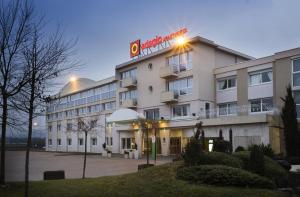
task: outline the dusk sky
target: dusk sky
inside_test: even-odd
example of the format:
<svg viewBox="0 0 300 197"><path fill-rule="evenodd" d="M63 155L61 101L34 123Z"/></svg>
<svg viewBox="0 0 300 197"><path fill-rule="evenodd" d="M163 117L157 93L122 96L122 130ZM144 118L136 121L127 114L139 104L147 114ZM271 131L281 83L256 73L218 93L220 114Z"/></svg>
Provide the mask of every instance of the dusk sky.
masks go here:
<svg viewBox="0 0 300 197"><path fill-rule="evenodd" d="M300 1L262 0L203 1L197 0L180 1L172 0L157 1L125 0L47 0L35 0L35 5L38 11L45 15L50 21L47 30L54 31L57 24L61 25L65 32L65 37L69 39L78 39L77 50L77 57L84 65L78 73L72 73L79 77L85 77L97 80L108 77L113 76L115 66L129 60L129 43L138 38L144 41L159 35L165 35L184 27L189 28L188 36L192 37L198 35L214 41L218 44L234 49L255 57L263 57L279 51L300 46Z"/></svg>

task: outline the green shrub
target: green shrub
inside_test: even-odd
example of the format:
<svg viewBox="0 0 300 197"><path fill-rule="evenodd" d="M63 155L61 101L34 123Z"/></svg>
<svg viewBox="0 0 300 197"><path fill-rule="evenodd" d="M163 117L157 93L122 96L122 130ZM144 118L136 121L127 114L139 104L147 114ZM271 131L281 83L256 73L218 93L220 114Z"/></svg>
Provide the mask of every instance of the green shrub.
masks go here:
<svg viewBox="0 0 300 197"><path fill-rule="evenodd" d="M249 152L250 151L252 150L254 146L258 146L261 151L262 151L264 155L269 157L272 158L274 157L274 152L270 144L266 145L264 145L263 143L259 145L252 145L248 147Z"/></svg>
<svg viewBox="0 0 300 197"><path fill-rule="evenodd" d="M231 143L228 141L226 141L222 139L216 139L218 140L214 140L213 147L213 151L218 152L229 153L231 149Z"/></svg>
<svg viewBox="0 0 300 197"><path fill-rule="evenodd" d="M235 152L245 151L245 148L241 146L238 146L235 150Z"/></svg>
<svg viewBox="0 0 300 197"><path fill-rule="evenodd" d="M275 187L274 183L270 180L266 178L260 176L246 171L241 169L226 166L218 165L201 165L197 166L187 167L178 168L177 173L177 178L179 179L188 181L192 183L205 184L224 186L252 187L263 188L273 188Z"/></svg>
<svg viewBox="0 0 300 197"><path fill-rule="evenodd" d="M264 162L265 166L264 176L269 178L274 181L278 182L282 179L284 179L287 177L287 173L285 169L280 166L277 162L270 158L265 156L264 158ZM244 151L240 152L237 152L231 155L242 160L242 168L246 170L250 170L248 168L249 165L248 165L250 157L250 152L248 151Z"/></svg>
<svg viewBox="0 0 300 197"><path fill-rule="evenodd" d="M186 146L185 148L185 152L183 153L183 157L185 165L187 166L191 166L198 165L200 162L201 157L203 153L202 151L201 142L198 138L192 137L190 141Z"/></svg>
<svg viewBox="0 0 300 197"><path fill-rule="evenodd" d="M264 159L264 155L259 146L257 145L253 145L253 147L251 148L249 161L248 166L248 170L252 172L263 176L264 174L265 168Z"/></svg>
<svg viewBox="0 0 300 197"><path fill-rule="evenodd" d="M200 158L199 164L203 165L204 164L218 165L222 165L239 168L242 168L242 161L239 159L234 157L229 154L218 152L209 152L207 153L203 153L201 156L201 160Z"/></svg>

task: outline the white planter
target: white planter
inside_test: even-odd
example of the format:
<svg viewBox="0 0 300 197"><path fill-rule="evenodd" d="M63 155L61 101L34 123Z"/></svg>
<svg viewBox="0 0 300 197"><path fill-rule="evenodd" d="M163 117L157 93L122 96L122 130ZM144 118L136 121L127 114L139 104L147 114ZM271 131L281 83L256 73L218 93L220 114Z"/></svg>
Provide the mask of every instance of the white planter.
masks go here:
<svg viewBox="0 0 300 197"><path fill-rule="evenodd" d="M107 151L105 150L102 151L102 156L105 157L107 157Z"/></svg>
<svg viewBox="0 0 300 197"><path fill-rule="evenodd" d="M128 154L124 154L124 158L127 159L129 158Z"/></svg>
<svg viewBox="0 0 300 197"><path fill-rule="evenodd" d="M111 153L107 153L107 157L110 158L111 158L112 153L111 155Z"/></svg>
<svg viewBox="0 0 300 197"><path fill-rule="evenodd" d="M134 155L133 151L130 151L129 154L129 158L132 159L134 158Z"/></svg>
<svg viewBox="0 0 300 197"><path fill-rule="evenodd" d="M134 150L134 157L135 159L139 159L139 151L138 150Z"/></svg>

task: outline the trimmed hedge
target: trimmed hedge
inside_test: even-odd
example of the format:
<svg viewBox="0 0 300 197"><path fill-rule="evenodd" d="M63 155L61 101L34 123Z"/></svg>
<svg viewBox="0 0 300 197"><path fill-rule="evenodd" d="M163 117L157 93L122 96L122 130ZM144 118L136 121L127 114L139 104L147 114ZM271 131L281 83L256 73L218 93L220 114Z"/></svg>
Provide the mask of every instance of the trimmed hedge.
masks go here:
<svg viewBox="0 0 300 197"><path fill-rule="evenodd" d="M277 162L270 158L266 156L264 156L264 163L265 167L264 176L269 178L277 183L281 182L282 180L287 178L287 171L278 164ZM232 155L237 158L241 159L243 162L242 168L246 170L249 170L249 166L250 152L246 151L241 151L243 152L237 152L233 154Z"/></svg>
<svg viewBox="0 0 300 197"><path fill-rule="evenodd" d="M178 168L177 173L177 178L179 179L188 181L193 183L202 184L207 184L221 186L235 186L240 187L263 188L275 188L274 183L268 179L241 169L220 165L200 165L198 166L186 167Z"/></svg>
<svg viewBox="0 0 300 197"><path fill-rule="evenodd" d="M209 152L207 153L203 153L201 156L201 158L199 164L203 165L204 164L218 165L222 165L239 168L242 168L243 164L241 160L235 157L233 157L229 154L218 152Z"/></svg>

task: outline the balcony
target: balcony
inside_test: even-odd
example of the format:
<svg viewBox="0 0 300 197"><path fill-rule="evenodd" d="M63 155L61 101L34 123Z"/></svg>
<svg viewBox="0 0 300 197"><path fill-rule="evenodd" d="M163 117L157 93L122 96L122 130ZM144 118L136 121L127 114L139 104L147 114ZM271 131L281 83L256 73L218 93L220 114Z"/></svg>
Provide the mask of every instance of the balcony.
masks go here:
<svg viewBox="0 0 300 197"><path fill-rule="evenodd" d="M137 100L135 99L128 99L124 100L120 103L122 108L135 108L137 105Z"/></svg>
<svg viewBox="0 0 300 197"><path fill-rule="evenodd" d="M160 70L160 77L166 79L176 78L178 75L178 67L174 65L173 66L169 66L161 67Z"/></svg>
<svg viewBox="0 0 300 197"><path fill-rule="evenodd" d="M122 80L122 87L125 88L132 88L136 87L137 83L137 80L135 78L131 77L127 78L126 78Z"/></svg>
<svg viewBox="0 0 300 197"><path fill-rule="evenodd" d="M167 92L163 92L161 93L161 97L160 99L162 103L173 103L178 101L178 94L173 91L165 91Z"/></svg>

